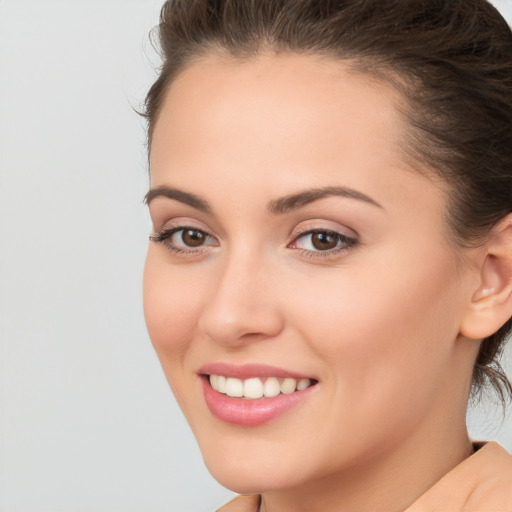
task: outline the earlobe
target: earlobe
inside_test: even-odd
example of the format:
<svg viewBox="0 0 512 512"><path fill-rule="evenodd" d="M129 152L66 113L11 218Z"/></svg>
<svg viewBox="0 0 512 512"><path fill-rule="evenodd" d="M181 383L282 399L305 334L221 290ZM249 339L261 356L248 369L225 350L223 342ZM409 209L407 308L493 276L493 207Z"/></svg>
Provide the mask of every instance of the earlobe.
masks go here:
<svg viewBox="0 0 512 512"><path fill-rule="evenodd" d="M508 215L496 226L490 239L485 246L486 253L479 267L480 273L479 287L474 291L466 314L461 327L461 334L471 339L483 339L495 333L512 317L512 215Z"/></svg>

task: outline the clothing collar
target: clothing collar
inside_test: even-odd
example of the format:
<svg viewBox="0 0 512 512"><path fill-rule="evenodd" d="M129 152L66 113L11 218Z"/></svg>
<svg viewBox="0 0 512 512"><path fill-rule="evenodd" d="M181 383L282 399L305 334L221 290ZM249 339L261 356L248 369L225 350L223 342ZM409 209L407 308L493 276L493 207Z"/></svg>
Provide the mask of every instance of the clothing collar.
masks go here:
<svg viewBox="0 0 512 512"><path fill-rule="evenodd" d="M472 511L512 512L512 456L496 442L474 443L475 453L461 463L443 477L404 512L411 512Z"/></svg>

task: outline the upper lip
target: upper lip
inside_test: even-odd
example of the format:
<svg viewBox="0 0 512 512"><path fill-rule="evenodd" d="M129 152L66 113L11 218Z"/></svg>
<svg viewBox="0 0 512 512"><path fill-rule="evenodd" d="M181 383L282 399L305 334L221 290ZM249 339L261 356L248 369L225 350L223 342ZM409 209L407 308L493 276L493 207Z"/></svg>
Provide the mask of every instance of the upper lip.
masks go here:
<svg viewBox="0 0 512 512"><path fill-rule="evenodd" d="M221 375L227 377L237 378L241 380L258 377L267 377L288 378L303 379L307 378L312 379L311 376L273 366L262 364L246 364L238 365L220 362L206 364L199 369L198 373L205 375Z"/></svg>

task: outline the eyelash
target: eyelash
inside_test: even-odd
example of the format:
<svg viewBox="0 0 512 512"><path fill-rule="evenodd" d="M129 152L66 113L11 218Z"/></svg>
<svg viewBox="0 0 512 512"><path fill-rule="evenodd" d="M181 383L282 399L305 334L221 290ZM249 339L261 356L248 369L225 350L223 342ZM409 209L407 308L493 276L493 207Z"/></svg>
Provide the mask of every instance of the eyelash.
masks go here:
<svg viewBox="0 0 512 512"><path fill-rule="evenodd" d="M194 249L184 249L185 246L181 247L171 244L169 240L175 234L181 231L186 232L184 231L190 230L202 233L207 238L213 238L206 232L191 226L178 226L166 229L160 232L152 233L150 236L150 240L154 242L164 244L168 250L176 254L185 255L189 254L198 255L205 253L208 250L203 246Z"/></svg>
<svg viewBox="0 0 512 512"><path fill-rule="evenodd" d="M319 258L328 258L353 249L358 245L358 239L329 229L314 228L316 229L306 229L296 232L292 241L288 246L289 247L307 236L319 233L334 237L337 243L341 242L343 246L325 250L319 250L299 249L301 256L312 259ZM174 234L190 230L201 233L207 238L214 238L205 231L191 226L176 226L159 232L153 233L149 237L151 241L165 245L167 249L173 253L181 255L201 255L207 252L206 246L201 246L195 249L189 249L171 244L169 240Z"/></svg>
<svg viewBox="0 0 512 512"><path fill-rule="evenodd" d="M343 253L348 252L356 247L358 243L357 238L349 236L347 234L328 229L316 228L306 228L294 234L294 238L289 246L310 235L317 234L322 234L334 237L337 243L341 242L342 246L326 250L319 250L299 249L301 256L312 259L317 258L329 258Z"/></svg>

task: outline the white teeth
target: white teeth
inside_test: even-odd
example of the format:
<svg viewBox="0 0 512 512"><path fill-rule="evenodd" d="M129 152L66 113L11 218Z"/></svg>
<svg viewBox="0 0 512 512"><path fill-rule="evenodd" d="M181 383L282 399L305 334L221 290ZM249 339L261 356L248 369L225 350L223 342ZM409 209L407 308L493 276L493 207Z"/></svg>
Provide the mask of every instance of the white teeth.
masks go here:
<svg viewBox="0 0 512 512"><path fill-rule="evenodd" d="M297 380L292 378L285 378L281 384L280 387L281 393L286 394L290 394L294 392L296 390L297 386Z"/></svg>
<svg viewBox="0 0 512 512"><path fill-rule="evenodd" d="M311 380L307 378L303 379L300 379L297 384L297 390L299 391L305 389L311 385Z"/></svg>
<svg viewBox="0 0 512 512"><path fill-rule="evenodd" d="M280 387L278 379L274 377L271 377L266 379L264 386L264 396L267 397L272 397L276 396L280 394Z"/></svg>
<svg viewBox="0 0 512 512"><path fill-rule="evenodd" d="M229 396L234 397L242 397L244 393L244 383L240 379L232 378L226 378L226 389L225 393Z"/></svg>
<svg viewBox="0 0 512 512"><path fill-rule="evenodd" d="M244 391L244 397L251 399L257 399L263 397L263 384L259 378L252 378L245 380L243 385Z"/></svg>
<svg viewBox="0 0 512 512"><path fill-rule="evenodd" d="M259 378L250 378L245 380L219 375L210 375L209 380L212 388L221 393L226 394L231 397L243 397L247 399L258 399L264 397L268 398L277 396L281 393L286 394L290 394L296 391L300 391L312 385L312 381L306 378L298 380L293 378L286 378L280 383L278 378L274 377L266 378L264 382Z"/></svg>
<svg viewBox="0 0 512 512"><path fill-rule="evenodd" d="M216 390L222 393L226 393L226 382L227 380L225 376L218 376L217 385L216 389L214 386L214 390L215 388Z"/></svg>

